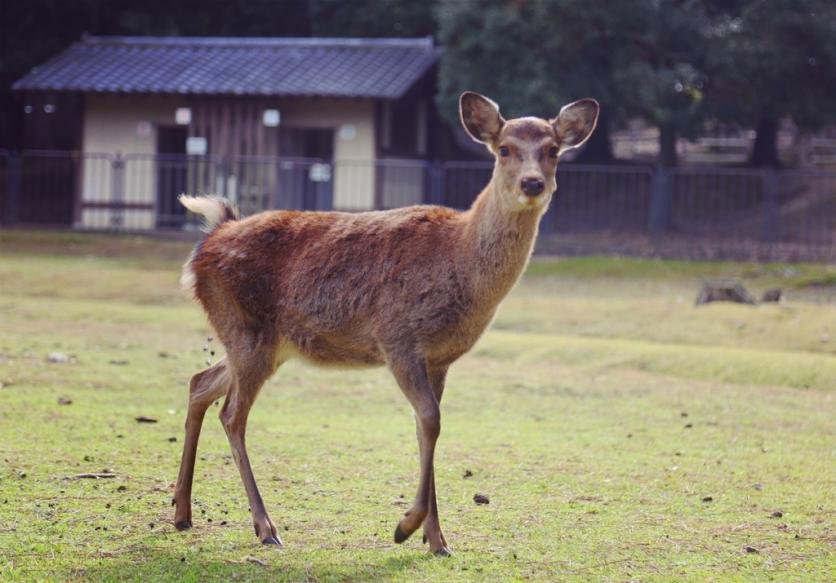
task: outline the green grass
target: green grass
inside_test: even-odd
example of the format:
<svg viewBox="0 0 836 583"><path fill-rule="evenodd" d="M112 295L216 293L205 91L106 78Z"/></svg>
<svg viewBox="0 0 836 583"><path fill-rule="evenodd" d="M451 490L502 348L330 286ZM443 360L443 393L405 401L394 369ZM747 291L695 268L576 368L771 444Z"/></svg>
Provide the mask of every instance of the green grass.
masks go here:
<svg viewBox="0 0 836 583"><path fill-rule="evenodd" d="M240 479L214 412L206 417L196 472L194 530L180 534L173 529L170 501L179 462L188 377L201 367L207 328L202 314L178 290L179 265L190 249L187 243L123 237L13 231L0 236L0 580L420 580L424 581L575 580L833 580L836 575L834 427L836 376L836 304L832 302L833 268L823 266L689 263L601 258L537 260L501 309L493 330L451 370L436 468L442 525L456 556L445 560L429 556L418 535L399 547L391 541L393 528L413 497L419 468L410 409L385 370L328 372L288 363L264 388L249 420L248 444L257 479L286 547L280 550L257 545ZM779 306L692 305L702 279L738 276L754 292L781 285L789 298ZM117 475L112 480L71 479L75 474L107 469ZM471 499L476 492L490 496L490 505L477 507ZM72 357L64 364L46 362L53 351ZM138 414L158 418L157 424L136 424Z"/></svg>

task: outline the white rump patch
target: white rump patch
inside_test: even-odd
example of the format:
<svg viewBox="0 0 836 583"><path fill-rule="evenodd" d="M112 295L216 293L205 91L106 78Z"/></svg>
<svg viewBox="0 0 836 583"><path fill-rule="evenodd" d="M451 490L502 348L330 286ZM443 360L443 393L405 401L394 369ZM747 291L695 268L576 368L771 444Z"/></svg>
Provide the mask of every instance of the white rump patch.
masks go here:
<svg viewBox="0 0 836 583"><path fill-rule="evenodd" d="M194 256L194 252L193 250L188 259L184 264L180 280L181 289L191 297L194 297L196 279L192 267L192 261Z"/></svg>

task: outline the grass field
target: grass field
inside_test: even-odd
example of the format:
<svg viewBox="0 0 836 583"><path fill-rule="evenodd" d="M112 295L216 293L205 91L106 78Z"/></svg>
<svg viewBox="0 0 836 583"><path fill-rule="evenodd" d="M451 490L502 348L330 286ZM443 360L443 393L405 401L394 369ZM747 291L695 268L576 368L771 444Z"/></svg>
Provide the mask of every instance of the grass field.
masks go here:
<svg viewBox="0 0 836 583"><path fill-rule="evenodd" d="M179 462L188 377L202 366L208 329L198 307L180 295L177 280L189 244L136 238L10 231L0 238L0 580L415 580L424 581L579 580L734 580L827 581L836 578L834 395L836 387L836 269L822 266L686 263L598 258L536 261L504 305L490 333L451 370L435 467L442 526L456 556L445 560L429 556L418 535L399 547L390 540L397 520L410 503L418 480L417 448L410 409L385 370L335 372L288 364L265 386L249 420L248 444L257 480L286 547L261 547L253 535L246 497L216 415L207 416L196 468L194 530L175 532L170 503ZM779 305L692 305L702 278L739 276L755 293L776 285L785 289L787 300ZM108 470L116 477L96 480L73 476ZM489 495L490 505L475 505L474 493ZM62 353L68 362L48 362L50 353ZM136 423L140 415L158 419L157 424Z"/></svg>

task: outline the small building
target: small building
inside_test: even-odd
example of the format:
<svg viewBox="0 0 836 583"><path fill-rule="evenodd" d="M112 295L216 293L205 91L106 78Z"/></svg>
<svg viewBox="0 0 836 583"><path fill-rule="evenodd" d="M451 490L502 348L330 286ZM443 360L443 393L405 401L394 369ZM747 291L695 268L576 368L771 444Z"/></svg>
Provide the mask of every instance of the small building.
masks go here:
<svg viewBox="0 0 836 583"><path fill-rule="evenodd" d="M435 70L440 51L430 39L87 37L15 82L13 89L24 94L24 102L42 104L68 98L80 104L76 161L71 179L66 180L67 223L84 228L180 228L186 216L175 200L181 192L219 194L234 199L245 213L271 208L364 210L423 202L426 160L435 158L434 146L442 124L434 108Z"/></svg>

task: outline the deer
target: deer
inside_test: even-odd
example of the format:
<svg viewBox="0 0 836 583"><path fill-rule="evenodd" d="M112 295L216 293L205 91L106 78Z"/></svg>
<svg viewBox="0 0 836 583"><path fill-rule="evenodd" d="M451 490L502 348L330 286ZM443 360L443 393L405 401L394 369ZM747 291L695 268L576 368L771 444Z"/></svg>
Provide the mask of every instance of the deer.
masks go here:
<svg viewBox="0 0 836 583"><path fill-rule="evenodd" d="M395 526L394 543L404 543L420 526L431 553L442 556L452 555L439 521L434 474L434 454L441 427L441 403L449 367L471 348L491 323L501 301L515 285L530 260L540 221L556 190L556 167L562 154L585 143L598 120L599 102L588 98L565 105L553 119L527 117L505 120L495 102L475 92L464 92L459 99L459 118L470 138L486 146L495 159L491 179L468 210L460 211L441 206L421 205L383 211L351 212L272 210L240 218L231 204L219 198L180 196L180 202L189 211L204 218L204 235L183 267L182 285L198 300L226 353L222 359L191 377L181 463L173 499L175 528L181 531L192 527L191 496L196 454L203 418L211 403L225 396L219 415L246 492L257 537L263 544L283 546L260 494L245 445L246 419L264 382L285 362L295 358L317 367L387 367L414 411L420 459L420 475L414 502Z"/></svg>

